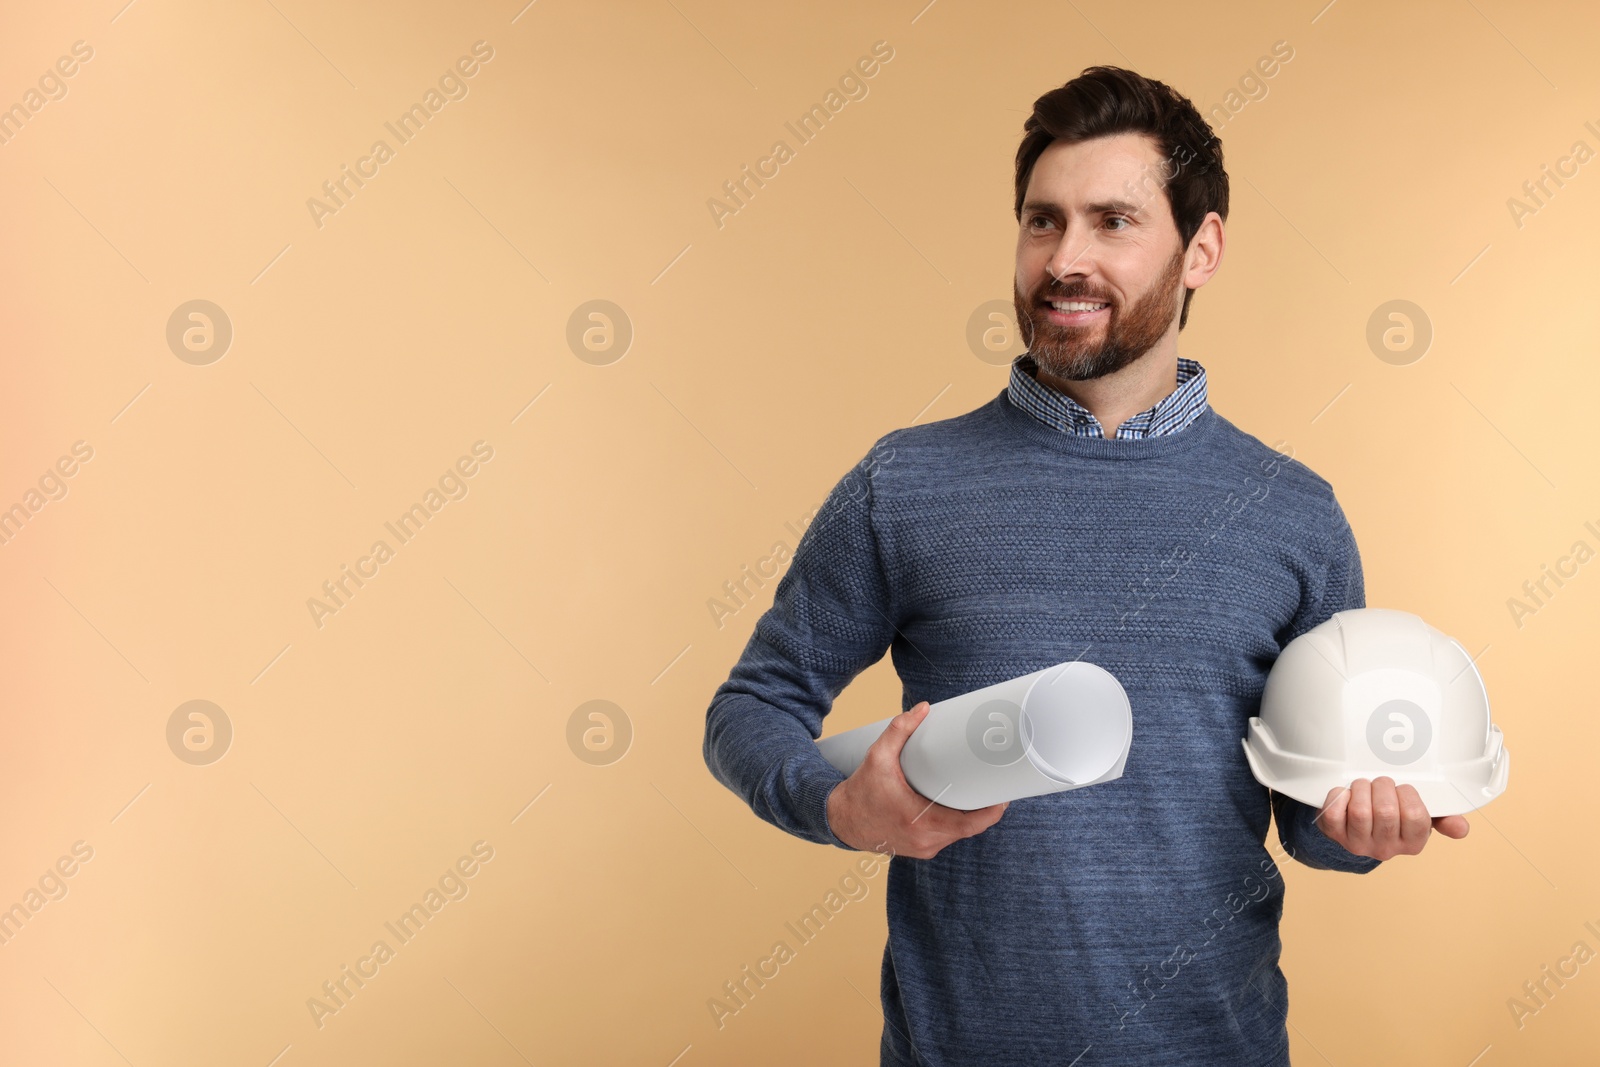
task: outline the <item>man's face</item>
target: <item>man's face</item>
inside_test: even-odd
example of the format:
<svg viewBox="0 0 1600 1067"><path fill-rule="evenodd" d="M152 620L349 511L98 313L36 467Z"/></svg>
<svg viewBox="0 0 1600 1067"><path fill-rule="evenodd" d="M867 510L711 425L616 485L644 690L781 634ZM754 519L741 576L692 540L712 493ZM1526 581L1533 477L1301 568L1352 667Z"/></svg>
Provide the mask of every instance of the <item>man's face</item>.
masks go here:
<svg viewBox="0 0 1600 1067"><path fill-rule="evenodd" d="M1031 172L1024 199L1018 243L1014 299L1018 323L1029 351L1042 370L1062 380L1085 380L1110 374L1136 361L1175 329L1183 292L1185 254L1161 182L1171 173L1150 136L1121 134L1074 144L1054 142L1042 153ZM1105 306L1087 310L1057 310L1051 302L1082 301Z"/></svg>

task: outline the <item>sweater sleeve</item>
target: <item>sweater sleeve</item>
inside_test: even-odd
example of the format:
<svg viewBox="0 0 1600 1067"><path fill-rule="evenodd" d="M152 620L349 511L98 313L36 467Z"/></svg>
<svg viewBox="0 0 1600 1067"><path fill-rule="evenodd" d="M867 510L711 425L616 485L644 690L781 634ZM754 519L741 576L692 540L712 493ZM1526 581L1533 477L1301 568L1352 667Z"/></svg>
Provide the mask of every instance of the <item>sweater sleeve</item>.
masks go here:
<svg viewBox="0 0 1600 1067"><path fill-rule="evenodd" d="M702 755L711 773L769 823L811 842L851 849L833 833L827 817L827 796L846 778L820 754L815 744L834 699L852 679L885 655L895 632L893 603L872 522L873 477L894 455L882 440L834 486L802 536L787 570L776 587L773 605L762 615L729 677L714 693L707 713Z"/></svg>
<svg viewBox="0 0 1600 1067"><path fill-rule="evenodd" d="M1282 640L1283 645L1340 611L1365 607L1364 576L1358 547L1346 516L1336 498L1330 498L1332 545L1320 595L1303 604ZM1366 873L1376 868L1381 860L1354 855L1325 834L1315 820L1321 810L1274 791L1271 801L1280 841L1289 855L1312 868L1353 873Z"/></svg>

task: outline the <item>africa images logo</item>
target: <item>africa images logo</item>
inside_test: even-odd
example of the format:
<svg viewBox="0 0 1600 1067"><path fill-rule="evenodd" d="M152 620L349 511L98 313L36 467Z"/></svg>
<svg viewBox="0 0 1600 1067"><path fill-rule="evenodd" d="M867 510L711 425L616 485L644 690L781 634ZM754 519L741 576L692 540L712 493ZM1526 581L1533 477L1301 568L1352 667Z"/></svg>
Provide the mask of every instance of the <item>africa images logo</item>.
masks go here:
<svg viewBox="0 0 1600 1067"><path fill-rule="evenodd" d="M1392 765L1401 766L1413 763L1429 750L1432 739L1432 722L1425 710L1414 702L1403 699L1392 699L1377 706L1369 717L1366 732L1368 747L1380 760Z"/></svg>

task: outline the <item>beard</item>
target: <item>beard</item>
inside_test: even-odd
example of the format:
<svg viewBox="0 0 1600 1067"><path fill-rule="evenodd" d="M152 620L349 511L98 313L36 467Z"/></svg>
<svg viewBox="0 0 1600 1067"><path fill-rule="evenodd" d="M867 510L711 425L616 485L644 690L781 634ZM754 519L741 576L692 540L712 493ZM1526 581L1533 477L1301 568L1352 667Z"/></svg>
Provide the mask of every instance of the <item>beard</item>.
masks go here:
<svg viewBox="0 0 1600 1067"><path fill-rule="evenodd" d="M1092 292L1084 281L1064 286L1047 274L1047 281L1031 299L1025 299L1014 281L1014 302L1018 323L1027 342L1027 351L1040 369L1062 380L1085 380L1107 376L1131 364L1151 349L1170 328L1182 274L1184 251L1181 247L1144 295L1126 312L1104 295ZM1045 299L1108 302L1104 339L1096 341L1101 325L1067 326L1051 322Z"/></svg>

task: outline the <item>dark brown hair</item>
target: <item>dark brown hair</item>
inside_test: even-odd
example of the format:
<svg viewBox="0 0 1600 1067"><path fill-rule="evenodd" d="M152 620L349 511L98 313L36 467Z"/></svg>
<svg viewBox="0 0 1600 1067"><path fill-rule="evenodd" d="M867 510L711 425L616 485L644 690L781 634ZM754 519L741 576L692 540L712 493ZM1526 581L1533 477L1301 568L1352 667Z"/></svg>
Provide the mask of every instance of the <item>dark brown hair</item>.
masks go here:
<svg viewBox="0 0 1600 1067"><path fill-rule="evenodd" d="M1152 136L1164 162L1156 178L1165 192L1184 250L1208 213L1215 210L1225 222L1228 215L1229 187L1220 140L1188 99L1163 83L1116 66L1092 66L1062 86L1039 96L1024 126L1024 135L1017 151L1014 212L1020 226L1022 206L1033 165L1048 146L1057 141L1072 143L1128 132ZM1180 331L1186 322L1192 288L1185 292L1179 324Z"/></svg>

